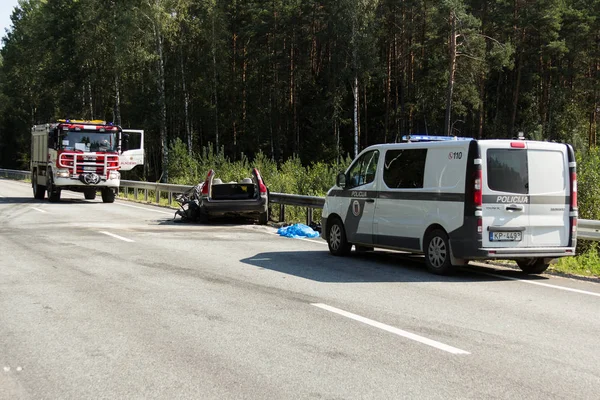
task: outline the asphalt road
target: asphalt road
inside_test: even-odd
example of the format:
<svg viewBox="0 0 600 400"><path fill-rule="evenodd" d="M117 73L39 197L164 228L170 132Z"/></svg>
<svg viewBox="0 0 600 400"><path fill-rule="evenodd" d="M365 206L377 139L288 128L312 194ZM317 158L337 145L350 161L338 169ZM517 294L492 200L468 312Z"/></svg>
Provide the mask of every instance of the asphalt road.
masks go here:
<svg viewBox="0 0 600 400"><path fill-rule="evenodd" d="M508 269L470 265L451 278L429 274L421 261L388 251L340 258L329 255L325 242L277 237L275 228L239 223L187 224L173 223L171 210L119 200L113 204L84 200L81 194L64 192L60 204L33 200L29 184L0 179L0 399L402 399L600 399L600 284L551 276L529 277Z"/></svg>

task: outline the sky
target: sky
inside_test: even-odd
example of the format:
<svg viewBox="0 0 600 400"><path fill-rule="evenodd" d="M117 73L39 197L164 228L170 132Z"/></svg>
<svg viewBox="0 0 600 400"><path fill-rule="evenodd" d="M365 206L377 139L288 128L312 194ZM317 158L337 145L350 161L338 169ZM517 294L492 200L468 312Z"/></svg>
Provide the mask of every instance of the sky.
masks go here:
<svg viewBox="0 0 600 400"><path fill-rule="evenodd" d="M18 5L18 0L0 0L0 38L5 36L5 29L10 27L11 23L10 17L12 14L14 7Z"/></svg>

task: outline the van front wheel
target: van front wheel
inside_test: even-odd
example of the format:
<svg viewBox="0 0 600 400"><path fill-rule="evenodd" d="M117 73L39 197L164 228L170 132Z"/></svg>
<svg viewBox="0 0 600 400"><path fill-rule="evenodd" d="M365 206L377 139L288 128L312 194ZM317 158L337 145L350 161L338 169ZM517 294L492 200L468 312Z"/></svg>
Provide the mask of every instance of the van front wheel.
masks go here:
<svg viewBox="0 0 600 400"><path fill-rule="evenodd" d="M328 225L327 230L328 230L327 235L328 246L330 251L333 255L340 256L348 255L351 249L352 244L348 243L347 240L344 227L342 222L337 217Z"/></svg>
<svg viewBox="0 0 600 400"><path fill-rule="evenodd" d="M425 238L425 244L424 248L426 265L429 271L436 274L443 275L453 273L455 269L451 262L449 242L447 234L443 231L439 229L435 229L427 234Z"/></svg>
<svg viewBox="0 0 600 400"><path fill-rule="evenodd" d="M539 274L544 272L550 265L543 260L545 259L537 258L533 258L531 259L525 259L517 260L517 264L521 270L527 274Z"/></svg>

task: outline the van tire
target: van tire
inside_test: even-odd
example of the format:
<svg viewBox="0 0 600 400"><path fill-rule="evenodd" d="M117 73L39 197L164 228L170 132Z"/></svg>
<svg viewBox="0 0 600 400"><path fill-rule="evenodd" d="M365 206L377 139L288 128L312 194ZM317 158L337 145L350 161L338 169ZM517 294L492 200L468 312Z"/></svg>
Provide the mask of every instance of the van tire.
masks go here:
<svg viewBox="0 0 600 400"><path fill-rule="evenodd" d="M327 229L327 240L329 249L332 254L336 256L344 256L349 254L352 247L352 243L348 243L346 236L344 226L342 222L339 218L334 218L328 226Z"/></svg>
<svg viewBox="0 0 600 400"><path fill-rule="evenodd" d="M426 234L424 244L425 263L429 271L435 274L441 275L445 275L454 273L456 269L452 264L448 236L442 229L434 229Z"/></svg>
<svg viewBox="0 0 600 400"><path fill-rule="evenodd" d="M517 260L517 264L521 270L527 274L539 274L544 272L549 267L549 263L545 263L544 259L538 258L532 258L530 259L525 259Z"/></svg>

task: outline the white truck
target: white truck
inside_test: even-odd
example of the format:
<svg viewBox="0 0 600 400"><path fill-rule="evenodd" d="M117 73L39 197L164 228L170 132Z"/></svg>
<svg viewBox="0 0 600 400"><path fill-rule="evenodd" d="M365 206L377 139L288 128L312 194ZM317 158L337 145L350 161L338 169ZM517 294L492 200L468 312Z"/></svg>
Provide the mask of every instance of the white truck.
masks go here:
<svg viewBox="0 0 600 400"><path fill-rule="evenodd" d="M33 126L31 142L31 178L34 197L39 200L44 199L47 190L49 202L59 202L62 190L69 190L84 193L85 199L94 200L97 192L101 192L103 203L113 203L120 183L120 170L132 170L137 165L144 165L143 130L123 129L119 126L99 120L59 120L52 123ZM131 139L135 139L135 143L130 146Z"/></svg>

